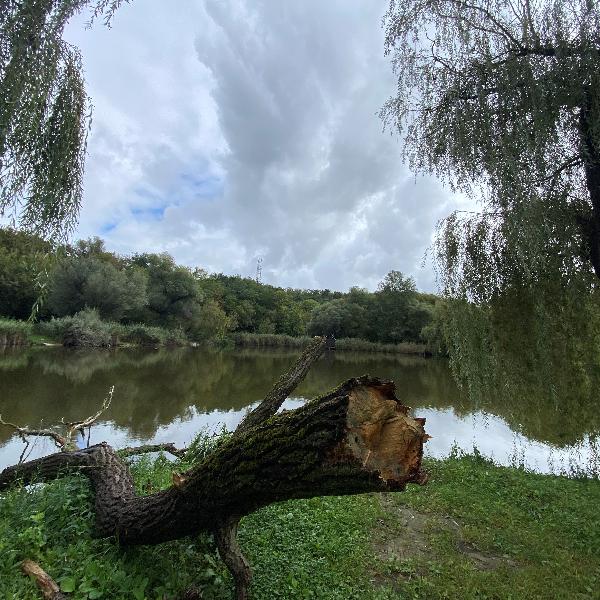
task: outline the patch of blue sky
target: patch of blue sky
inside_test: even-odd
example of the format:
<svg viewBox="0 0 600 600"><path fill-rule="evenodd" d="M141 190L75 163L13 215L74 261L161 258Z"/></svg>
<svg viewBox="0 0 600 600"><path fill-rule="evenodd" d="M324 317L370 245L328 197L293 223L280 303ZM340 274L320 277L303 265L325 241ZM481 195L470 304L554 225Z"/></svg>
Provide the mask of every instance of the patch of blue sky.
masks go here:
<svg viewBox="0 0 600 600"><path fill-rule="evenodd" d="M116 221L111 221L113 222L108 222L101 225L99 231L101 235L105 235L110 233L111 232L116 228L118 224Z"/></svg>
<svg viewBox="0 0 600 600"><path fill-rule="evenodd" d="M224 188L224 182L222 178L215 175L200 176L189 173L181 173L180 178L188 189L192 192L193 196L197 198L211 199L222 195Z"/></svg>
<svg viewBox="0 0 600 600"><path fill-rule="evenodd" d="M140 219L157 220L161 220L167 207L176 203L167 201L165 198L148 188L140 186L133 190L139 201L131 206L129 209L131 215Z"/></svg>
<svg viewBox="0 0 600 600"><path fill-rule="evenodd" d="M133 207L130 210L131 214L136 217L147 218L151 219L158 220L162 219L165 211L169 204L166 203L160 206Z"/></svg>

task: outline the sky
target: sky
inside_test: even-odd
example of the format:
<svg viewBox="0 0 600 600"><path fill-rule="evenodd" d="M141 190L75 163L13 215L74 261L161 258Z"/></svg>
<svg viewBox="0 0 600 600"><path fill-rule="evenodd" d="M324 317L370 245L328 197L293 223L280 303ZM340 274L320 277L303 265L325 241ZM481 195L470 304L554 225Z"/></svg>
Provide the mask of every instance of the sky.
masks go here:
<svg viewBox="0 0 600 600"><path fill-rule="evenodd" d="M432 261L425 259L437 222L464 203L432 178L414 175L402 162L400 136L384 129L377 113L396 86L389 59L384 56L381 22L388 0L188 0L184 1L134 0L117 11L111 30L98 23L90 30L83 27L88 15L81 15L68 26L66 38L82 50L88 92L95 107L88 147L83 205L75 237L101 236L109 249L124 254L167 251L181 264L214 272L255 277L258 258L262 259L262 281L280 287L346 289L356 285L372 290L392 268L414 277L420 290L436 291Z"/></svg>

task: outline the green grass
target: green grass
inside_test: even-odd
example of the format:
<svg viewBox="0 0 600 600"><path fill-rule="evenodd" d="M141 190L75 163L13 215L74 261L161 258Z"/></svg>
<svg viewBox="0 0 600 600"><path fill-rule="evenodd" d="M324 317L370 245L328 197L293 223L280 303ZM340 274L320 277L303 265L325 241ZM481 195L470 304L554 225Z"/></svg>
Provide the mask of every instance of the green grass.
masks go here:
<svg viewBox="0 0 600 600"><path fill-rule="evenodd" d="M410 486L405 493L318 498L271 505L241 520L240 543L254 568L253 598L390 600L399 598L448 599L557 599L599 598L600 579L600 481L536 475L517 469L497 466L477 456L454 456L442 461L425 461L432 478L426 487ZM0 496L0 598L39 599L39 591L17 568L24 557L38 561L76 600L88 598L171 598L192 585L200 586L205 598L231 598L232 583L208 535L153 547L121 549L110 540L93 540L89 488L83 479L71 477L48 485L12 491ZM172 468L181 468L160 457L155 464L147 458L136 463L134 470L140 492L169 485Z"/></svg>
<svg viewBox="0 0 600 600"><path fill-rule="evenodd" d="M12 490L0 496L0 598L39 600L40 594L33 583L20 572L19 565L23 559L29 558L39 563L74 600L93 599L116 599L173 598L180 591L197 584L202 586L209 598L227 598L228 587L223 577L225 570L218 559L208 536L200 536L152 547L138 547L123 549L110 540L98 540L91 537L93 522L89 487L83 478L69 477L43 486ZM146 460L139 462L134 471L141 488L165 483L171 468L165 459L159 459L156 465L152 465Z"/></svg>
<svg viewBox="0 0 600 600"><path fill-rule="evenodd" d="M600 482L596 479L579 479L533 474L519 469L499 467L479 456L449 457L443 461L426 461L431 477L429 484L422 489L410 488L406 493L394 495L383 519L393 535L398 524L397 509L407 508L418 514L425 515L427 544L430 550L426 555L421 553L404 561L392 560L384 564L384 579L402 591L402 598L458 598L567 599L600 597ZM474 556L485 559L484 567Z"/></svg>
<svg viewBox="0 0 600 600"><path fill-rule="evenodd" d="M31 340L32 330L32 326L30 323L0 316L0 347L18 345L29 344Z"/></svg>
<svg viewBox="0 0 600 600"><path fill-rule="evenodd" d="M306 500L291 501L267 507L243 519L240 534L240 543L254 568L253 593L255 598L264 599L274 598L289 599L295 598L340 599L384 598L372 589L369 567L372 559L370 544L371 532L381 511L376 497L369 495L351 497L323 497Z"/></svg>
<svg viewBox="0 0 600 600"><path fill-rule="evenodd" d="M187 343L184 333L178 329L170 329L142 324L123 324L115 322L102 320L95 309L85 309L74 315L37 322L34 327L34 331L40 342L51 341L62 344L67 340L69 344L84 347L110 347L114 345L125 346L158 347L183 345Z"/></svg>
<svg viewBox="0 0 600 600"><path fill-rule="evenodd" d="M395 344L371 342L366 340L355 338L338 338L336 342L336 350L341 351L393 353L422 355L430 353L426 345L409 342ZM308 345L313 338L306 336L295 337L287 335L273 334L235 333L233 337L234 344L241 347L260 348L302 348Z"/></svg>

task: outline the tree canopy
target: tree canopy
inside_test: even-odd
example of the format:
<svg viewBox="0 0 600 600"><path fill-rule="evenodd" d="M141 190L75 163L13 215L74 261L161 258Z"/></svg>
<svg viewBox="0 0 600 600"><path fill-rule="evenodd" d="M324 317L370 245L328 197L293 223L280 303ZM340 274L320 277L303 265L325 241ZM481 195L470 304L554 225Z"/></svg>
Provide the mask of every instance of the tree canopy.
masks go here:
<svg viewBox="0 0 600 600"><path fill-rule="evenodd" d="M381 113L385 122L400 129L406 137L405 153L413 168L443 176L456 190L478 195L484 200L482 215L465 216L455 213L443 223L438 243L438 256L442 261L443 282L451 292L470 292L475 299L486 299L516 282L529 281L543 274L568 278L593 270L600 278L600 15L596 2L585 0L392 0L385 18L386 47L398 79L397 94L388 100Z"/></svg>
<svg viewBox="0 0 600 600"><path fill-rule="evenodd" d="M540 381L556 393L557 372L550 367L559 356L588 381L583 387L589 390L592 365L600 365L598 281L600 275L600 13L597 2L578 0L391 0L384 22L385 46L398 81L396 92L380 111L385 123L403 134L405 156L414 170L437 175L454 189L480 199L483 209L477 213L454 213L440 223L434 249L442 289L452 300L445 327L456 368L472 385L475 373L496 385L499 379L489 373L504 373L500 380L514 382L514 371L537 371ZM510 349L521 355L521 364L508 358Z"/></svg>
<svg viewBox="0 0 600 600"><path fill-rule="evenodd" d="M85 90L80 51L62 38L68 20L88 6L92 11L91 20L102 16L108 25L112 16L123 0L0 0L0 216L8 214L22 226L46 236L68 233L76 225L82 194L87 135L91 121L91 104Z"/></svg>
<svg viewBox="0 0 600 600"><path fill-rule="evenodd" d="M93 321L101 319L126 325L140 324L180 331L193 341L222 341L229 334L268 334L294 336L333 334L340 338L354 337L375 343L425 342L422 331L431 322L436 296L417 292L413 279L397 271L388 272L375 293L356 287L346 293L337 291L286 289L260 283L254 279L208 272L199 268L193 269L177 264L169 254L144 253L125 256L108 251L102 239L96 237L66 245L53 245L34 234L0 227L0 317L26 318L40 292L40 271L47 273L43 301L37 303L37 317L45 321L53 317L70 318L83 312ZM426 339L436 346L441 336L430 331Z"/></svg>

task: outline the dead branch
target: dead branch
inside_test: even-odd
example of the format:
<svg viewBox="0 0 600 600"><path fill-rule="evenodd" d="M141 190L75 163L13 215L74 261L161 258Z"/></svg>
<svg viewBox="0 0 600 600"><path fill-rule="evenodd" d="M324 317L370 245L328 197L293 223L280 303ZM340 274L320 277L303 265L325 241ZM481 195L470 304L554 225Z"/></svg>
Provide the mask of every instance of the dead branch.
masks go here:
<svg viewBox="0 0 600 600"><path fill-rule="evenodd" d="M81 421L73 422L65 422L64 420L60 423L68 429L63 435L51 429L33 429L22 427L12 423L4 421L0 414L0 424L12 428L20 437L26 446L21 456L23 458L26 450L30 443L27 437L50 437L59 449L66 451L76 450L77 446L74 440L78 431L83 434L84 429L91 427L96 421L110 406L114 391L114 386L112 386L99 411L93 415Z"/></svg>
<svg viewBox="0 0 600 600"><path fill-rule="evenodd" d="M235 431L235 435L263 422L275 414L289 395L304 379L311 367L323 353L327 347L327 341L325 337L315 337L313 341L308 345L288 371L283 374L271 390L256 408L247 414Z"/></svg>
<svg viewBox="0 0 600 600"><path fill-rule="evenodd" d="M127 457L137 455L156 452L166 452L178 458L183 458L188 450L184 448L180 449L175 447L173 442L149 445L145 445L134 447L128 447L117 450L122 457Z"/></svg>
<svg viewBox="0 0 600 600"><path fill-rule="evenodd" d="M27 436L50 437L54 441L58 448L63 448L67 443L67 439L51 429L31 429L18 426L17 425L3 420L2 416L0 414L0 424L11 428L20 436L24 443L28 443Z"/></svg>
<svg viewBox="0 0 600 600"><path fill-rule="evenodd" d="M109 390L107 397L103 401L102 407L94 414L81 421L69 422L62 421L63 424L68 427L68 431L67 438L71 441L78 431L83 435L83 431L87 428L91 428L96 421L110 406L112 401L114 390L114 384Z"/></svg>
<svg viewBox="0 0 600 600"><path fill-rule="evenodd" d="M36 563L26 558L21 564L21 570L27 575L33 578L36 582L42 593L42 595L45 600L66 600L66 596L61 592L59 587L49 575Z"/></svg>

